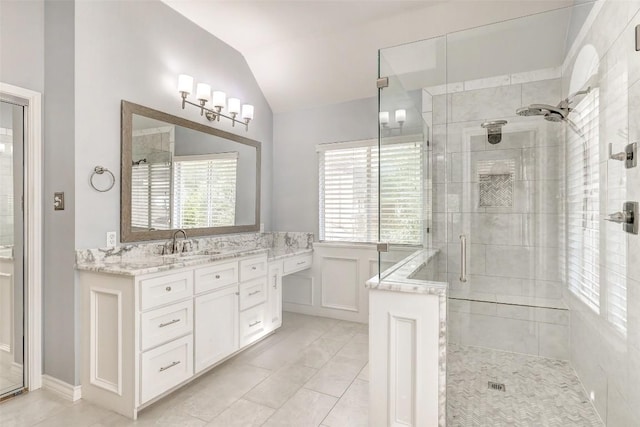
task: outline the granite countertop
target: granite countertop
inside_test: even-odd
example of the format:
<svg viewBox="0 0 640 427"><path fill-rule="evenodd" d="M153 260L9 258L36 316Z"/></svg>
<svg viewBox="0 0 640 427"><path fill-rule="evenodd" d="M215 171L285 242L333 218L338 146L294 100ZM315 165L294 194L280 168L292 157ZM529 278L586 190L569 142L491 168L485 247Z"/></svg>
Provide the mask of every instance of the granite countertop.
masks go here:
<svg viewBox="0 0 640 427"><path fill-rule="evenodd" d="M382 273L383 278L380 282L379 276L375 276L366 282L366 288L399 292L426 294L445 294L449 285L445 282L431 281L412 278L412 275L419 269L425 265L437 255L438 251L433 249L422 249L413 253Z"/></svg>
<svg viewBox="0 0 640 427"><path fill-rule="evenodd" d="M260 247L234 247L228 249L201 251L203 252L190 252L174 255L150 255L138 258L125 255L119 256L112 256L99 261L80 261L76 263L76 269L104 273L131 276L149 274L195 266L247 256L266 254L269 262L308 253L312 253L314 249L283 247L264 248Z"/></svg>

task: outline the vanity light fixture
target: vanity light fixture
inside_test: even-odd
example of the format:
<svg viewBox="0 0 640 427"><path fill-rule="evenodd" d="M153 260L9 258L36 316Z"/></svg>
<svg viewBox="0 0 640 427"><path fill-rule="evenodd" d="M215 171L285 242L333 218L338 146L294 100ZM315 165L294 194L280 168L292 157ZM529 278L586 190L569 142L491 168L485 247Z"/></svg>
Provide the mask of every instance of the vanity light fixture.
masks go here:
<svg viewBox="0 0 640 427"><path fill-rule="evenodd" d="M205 117L210 121L220 121L220 117L226 118L232 121L232 127L237 123L244 125L247 131L249 123L254 117L254 106L250 104L242 104L238 98L231 98L227 99L226 93L222 91L211 91L210 85L203 83L198 83L196 87L196 98L198 103L191 102L186 98L193 93L193 86L194 80L192 76L182 74L178 76L178 90L181 95L182 101L182 110L187 103L200 109L200 114ZM207 108L206 105L209 101L213 109ZM241 120L235 118L240 114ZM227 115L222 112L226 110Z"/></svg>
<svg viewBox="0 0 640 427"><path fill-rule="evenodd" d="M402 133L402 129L404 124L406 120L406 109L399 109L395 111L395 120L398 124L398 127L389 127L390 115L389 111L379 111L379 122L381 127L389 133L394 130L398 129L401 135Z"/></svg>

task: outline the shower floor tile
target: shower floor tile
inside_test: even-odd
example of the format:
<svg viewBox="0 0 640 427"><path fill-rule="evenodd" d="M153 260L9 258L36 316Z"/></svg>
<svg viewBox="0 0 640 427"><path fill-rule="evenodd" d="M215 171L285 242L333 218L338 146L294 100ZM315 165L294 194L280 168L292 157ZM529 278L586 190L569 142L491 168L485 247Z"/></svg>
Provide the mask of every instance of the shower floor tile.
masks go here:
<svg viewBox="0 0 640 427"><path fill-rule="evenodd" d="M447 383L447 426L475 427L526 426L556 426L561 427L573 426L586 427L603 425L593 406L587 397L578 378L568 362L477 347L453 345L449 343L447 359L448 378ZM488 386L489 381L505 385L505 391L490 390Z"/></svg>

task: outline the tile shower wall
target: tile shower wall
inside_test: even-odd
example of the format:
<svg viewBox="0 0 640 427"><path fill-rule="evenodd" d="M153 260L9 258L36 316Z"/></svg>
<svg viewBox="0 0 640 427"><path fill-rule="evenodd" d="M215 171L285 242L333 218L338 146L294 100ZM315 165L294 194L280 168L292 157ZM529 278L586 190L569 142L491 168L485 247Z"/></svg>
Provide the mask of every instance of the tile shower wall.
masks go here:
<svg viewBox="0 0 640 427"><path fill-rule="evenodd" d="M640 236L623 233L620 225L603 221L606 215L620 210L623 200L640 201L640 167L626 170L621 162L608 159L608 144L613 143L613 153L621 152L627 143L640 141L640 52L635 52L635 27L640 23L639 2L607 1L595 5L590 27L586 29L584 38L568 56L563 72L563 95L575 91L578 86L590 85L599 98L595 122L599 136L594 145L598 147L599 201L597 224L599 228L599 254L596 307L591 307L567 290L565 298L571 309L571 361L588 394L593 393L596 409L608 426L640 426ZM591 270L589 265L577 265L581 272ZM574 212L569 207L568 215L583 215L582 211ZM589 51L594 59L587 62ZM583 283L571 283L572 288Z"/></svg>
<svg viewBox="0 0 640 427"><path fill-rule="evenodd" d="M527 118L516 116L515 109L530 103L557 104L561 96L560 69L530 74L531 80L542 77L548 79L526 82L525 76L504 76L449 86L446 94L425 93L425 99L432 99L432 103L425 102L423 110L433 116L434 246L440 250L438 265L439 279L449 281L451 288L449 307L449 342L480 346L561 359L569 359L569 312L562 301L561 260L563 241L560 234L563 213L564 139L561 125L544 121L539 117ZM482 121L507 119L501 143L489 145ZM467 265L468 283L460 282L460 234L467 235L468 255Z"/></svg>

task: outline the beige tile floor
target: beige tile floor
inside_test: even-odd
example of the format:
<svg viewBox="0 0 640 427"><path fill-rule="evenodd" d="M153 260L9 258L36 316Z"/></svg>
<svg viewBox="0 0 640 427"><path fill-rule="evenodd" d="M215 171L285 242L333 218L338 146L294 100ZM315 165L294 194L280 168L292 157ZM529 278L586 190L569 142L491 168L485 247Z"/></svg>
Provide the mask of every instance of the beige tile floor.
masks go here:
<svg viewBox="0 0 640 427"><path fill-rule="evenodd" d="M165 426L244 426L347 427L368 426L368 325L288 313L284 313L283 325L276 333L141 412L136 422L82 400L73 404L45 391L36 391L0 404L0 426L106 426L156 425Z"/></svg>

